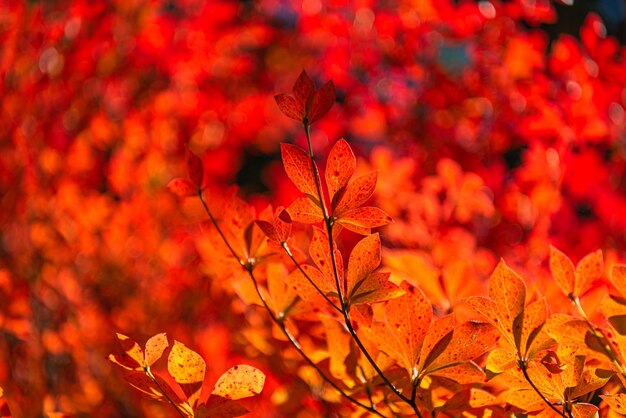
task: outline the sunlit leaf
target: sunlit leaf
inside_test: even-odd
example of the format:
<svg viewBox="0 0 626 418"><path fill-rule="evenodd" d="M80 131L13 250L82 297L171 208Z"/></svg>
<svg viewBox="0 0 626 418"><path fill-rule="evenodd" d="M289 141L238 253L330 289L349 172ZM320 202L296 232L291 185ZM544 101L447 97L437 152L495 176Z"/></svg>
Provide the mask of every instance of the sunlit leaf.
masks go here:
<svg viewBox="0 0 626 418"><path fill-rule="evenodd" d="M258 394L262 391L265 381L265 376L261 371L254 367L242 364L233 367L220 376L211 395L219 396L227 399L236 400L253 396Z"/></svg>
<svg viewBox="0 0 626 418"><path fill-rule="evenodd" d="M169 344L165 333L161 333L152 337L146 342L145 353L145 362L147 366L152 366L162 355L165 350Z"/></svg>
<svg viewBox="0 0 626 418"><path fill-rule="evenodd" d="M329 153L326 166L325 176L331 200L332 201L336 193L347 185L349 180L352 176L356 167L356 159L351 148L344 139L340 139L333 146Z"/></svg>
<svg viewBox="0 0 626 418"><path fill-rule="evenodd" d="M318 196L313 166L310 158L304 150L294 145L282 143L281 146L281 152L283 164L287 175L296 187L304 194L315 197Z"/></svg>
<svg viewBox="0 0 626 418"><path fill-rule="evenodd" d="M188 348L182 343L175 341L168 358L168 370L173 379L181 386L188 399L195 398L203 383L205 372L205 363L201 356Z"/></svg>

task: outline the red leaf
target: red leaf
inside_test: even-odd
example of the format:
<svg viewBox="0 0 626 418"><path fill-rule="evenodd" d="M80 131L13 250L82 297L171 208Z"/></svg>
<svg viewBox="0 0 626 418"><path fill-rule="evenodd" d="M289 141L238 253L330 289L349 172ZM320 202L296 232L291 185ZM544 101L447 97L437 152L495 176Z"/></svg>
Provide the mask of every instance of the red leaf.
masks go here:
<svg viewBox="0 0 626 418"><path fill-rule="evenodd" d="M348 183L344 192L334 208L334 215L339 218L345 211L359 207L363 204L370 198L374 191L376 186L378 173L374 171L357 178Z"/></svg>
<svg viewBox="0 0 626 418"><path fill-rule="evenodd" d="M188 177L192 185L198 189L202 187L204 172L203 164L201 159L188 149L187 148L186 157L186 161Z"/></svg>
<svg viewBox="0 0 626 418"><path fill-rule="evenodd" d="M314 198L317 198L317 190L314 172L311 160L304 150L294 145L282 143L281 146L281 153L284 167L288 177L300 191Z"/></svg>
<svg viewBox="0 0 626 418"><path fill-rule="evenodd" d="M342 225L348 229L354 232L366 235L369 234L370 229L386 225L392 222L392 218L390 216L380 209L375 207L364 207L360 208L357 208L344 213L341 217L336 220L337 223Z"/></svg>
<svg viewBox="0 0 626 418"><path fill-rule="evenodd" d="M288 95L284 94L280 94L275 96L275 100L278 106L282 113L291 118L301 121L303 120L303 113L298 110L298 106L295 99Z"/></svg>
<svg viewBox="0 0 626 418"><path fill-rule="evenodd" d="M287 210L290 218L298 222L309 224L320 222L324 220L323 214L321 208L317 205L308 197L304 197L294 200Z"/></svg>
<svg viewBox="0 0 626 418"><path fill-rule="evenodd" d="M339 139L332 148L328 156L326 167L325 176L331 201L332 201L336 193L341 189L347 185L349 180L352 176L356 167L356 159L349 144L343 139Z"/></svg>
<svg viewBox="0 0 626 418"><path fill-rule="evenodd" d="M167 188L173 193L181 197L188 197L193 196L197 194L197 188L194 187L189 180L181 178L175 178L168 183Z"/></svg>
<svg viewBox="0 0 626 418"><path fill-rule="evenodd" d="M387 302L385 306L385 322L376 322L368 329L369 333L368 337L385 353L397 361L401 367L405 369L411 377L415 374L415 369L424 339L430 324L432 316L432 306L421 290L411 285L404 283L402 287L407 294Z"/></svg>
<svg viewBox="0 0 626 418"><path fill-rule="evenodd" d="M238 402L215 395L211 395L206 404L201 407L199 411L201 417L220 418L229 418L238 417L247 414L249 411L241 405Z"/></svg>
<svg viewBox="0 0 626 418"><path fill-rule="evenodd" d="M274 226L270 222L262 220L255 220L256 225L257 225L268 238L273 241L279 241L278 235Z"/></svg>
<svg viewBox="0 0 626 418"><path fill-rule="evenodd" d="M301 116L302 115L308 114L315 94L315 87L313 82L304 69L300 74L293 87L293 92L295 99L296 106ZM309 117L309 122L313 122L310 119ZM302 121L302 116L300 118Z"/></svg>
<svg viewBox="0 0 626 418"><path fill-rule="evenodd" d="M326 82L319 91L315 93L309 114L308 115L309 123L313 123L323 117L330 109L334 103L336 97L334 85L332 81Z"/></svg>

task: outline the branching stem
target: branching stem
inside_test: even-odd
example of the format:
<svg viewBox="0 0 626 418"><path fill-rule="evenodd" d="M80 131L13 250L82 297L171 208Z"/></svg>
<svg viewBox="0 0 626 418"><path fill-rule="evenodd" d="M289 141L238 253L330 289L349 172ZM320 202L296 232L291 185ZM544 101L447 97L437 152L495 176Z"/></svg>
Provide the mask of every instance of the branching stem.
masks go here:
<svg viewBox="0 0 626 418"><path fill-rule="evenodd" d="M352 325L349 313L348 301L344 298L343 287L338 272L337 261L334 252L333 225L332 219L329 215L325 202L322 190L321 180L316 168L310 135L310 125L306 119L303 122L311 166L314 177L316 189L320 204L329 241L329 247L334 277L341 308L341 312L344 318L345 326L362 353L380 377L385 383L401 400L410 405L418 418L422 418L419 410L415 402L410 399L399 390L386 376L377 364L362 342Z"/></svg>
<svg viewBox="0 0 626 418"><path fill-rule="evenodd" d="M248 274L255 288L256 292L264 307L271 319L281 330L292 345L309 365L314 368L323 379L346 399L357 406L362 408L376 415L384 418L384 416L373 407L370 407L362 403L348 394L323 372L311 358L305 353L297 340L291 334L286 327L282 318L278 318L269 306L261 290L253 271L254 266L242 261L231 246L205 201L201 191L198 194L203 204L204 209L215 228L234 258L238 260L243 268Z"/></svg>

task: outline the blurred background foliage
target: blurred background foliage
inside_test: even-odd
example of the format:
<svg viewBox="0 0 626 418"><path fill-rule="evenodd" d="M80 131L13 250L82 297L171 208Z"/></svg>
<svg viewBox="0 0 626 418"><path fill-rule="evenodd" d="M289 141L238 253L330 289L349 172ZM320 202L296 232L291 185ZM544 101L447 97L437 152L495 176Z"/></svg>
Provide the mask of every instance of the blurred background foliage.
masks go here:
<svg viewBox="0 0 626 418"><path fill-rule="evenodd" d="M0 381L15 416L36 417L58 410L76 417L167 416L167 408L142 399L121 383L119 374L105 361L118 330L139 340L164 331L201 353L209 365L209 382L238 361L254 364L269 375L264 394L254 407L258 416L322 416L330 406L307 386L312 380L298 365L296 354L275 346L265 316L239 301L229 281L220 276L200 223L204 220L199 204L179 201L164 188L171 178L182 175L186 145L203 158L208 186L222 188L235 183L254 208L290 203L295 191L281 169L279 142L305 143L299 126L281 115L272 96L287 91L303 68L319 83L333 79L339 101L312 133L317 154L323 154L339 137L346 137L360 157L360 167L380 170L376 201L396 222L382 231L386 264L408 275L463 277L468 289L448 290L448 301L481 288L500 256L531 280L543 281L550 242L575 259L600 247L609 259L623 259L626 246L626 53L625 3L618 0L413 1L271 0L237 2L133 0L104 2L80 1L3 1L0 11ZM542 293L562 298L555 286L543 284ZM425 290L429 297L443 299L434 288Z"/></svg>

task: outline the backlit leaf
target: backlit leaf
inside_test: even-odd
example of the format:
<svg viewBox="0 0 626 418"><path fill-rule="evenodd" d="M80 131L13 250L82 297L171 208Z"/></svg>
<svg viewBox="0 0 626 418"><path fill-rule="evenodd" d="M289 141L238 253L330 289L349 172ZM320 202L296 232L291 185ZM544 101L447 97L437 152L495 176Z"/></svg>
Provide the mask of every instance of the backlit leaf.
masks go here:
<svg viewBox="0 0 626 418"><path fill-rule="evenodd" d="M381 351L393 358L408 372L409 376L413 377L423 342L432 318L432 309L431 305L419 288L405 283L401 287L406 293L402 296L387 302L385 306L385 322L373 322L368 337L374 341Z"/></svg>
<svg viewBox="0 0 626 418"><path fill-rule="evenodd" d="M612 410L620 414L626 415L626 394L622 393L620 393L613 395L599 395L609 406Z"/></svg>
<svg viewBox="0 0 626 418"><path fill-rule="evenodd" d="M124 368L130 370L142 370L144 363L144 355L138 343L123 334L116 333L121 350L118 352L109 355L108 360Z"/></svg>
<svg viewBox="0 0 626 418"><path fill-rule="evenodd" d="M238 417L247 414L249 411L239 403L233 400L212 394L208 399L206 404L201 406L199 412L199 418L203 417L218 418L229 418Z"/></svg>
<svg viewBox="0 0 626 418"><path fill-rule="evenodd" d="M311 258L316 265L326 278L329 283L333 283L333 290L337 291L335 283L335 269L336 269L340 284L343 283L344 274L343 269L343 260L340 252L334 248L335 264L333 264L333 260L330 254L330 243L328 237L324 231L318 228L314 227L309 249L309 253Z"/></svg>
<svg viewBox="0 0 626 418"><path fill-rule="evenodd" d="M164 351L168 346L167 338L165 333L161 333L152 337L146 342L145 353L145 362L148 367L153 365L162 355Z"/></svg>
<svg viewBox="0 0 626 418"><path fill-rule="evenodd" d="M283 164L287 175L293 183L301 192L313 197L318 197L313 166L310 158L304 150L294 145L282 143L281 146L281 152Z"/></svg>
<svg viewBox="0 0 626 418"><path fill-rule="evenodd" d="M356 167L356 159L352 150L348 143L343 139L339 139L334 145L330 151L327 160L325 175L331 201L332 201L336 193L347 185L349 180L352 176Z"/></svg>
<svg viewBox="0 0 626 418"><path fill-rule="evenodd" d="M350 210L342 214L340 218L337 219L337 223L354 232L362 234L369 234L370 229L386 225L392 222L392 220L390 216L380 209L375 207L362 207Z"/></svg>
<svg viewBox="0 0 626 418"><path fill-rule="evenodd" d="M290 219L299 222L309 224L321 222L324 220L321 208L309 198L305 197L298 198L291 203L287 210Z"/></svg>
<svg viewBox="0 0 626 418"><path fill-rule="evenodd" d="M349 182L339 200L336 204L334 210L333 215L338 218L342 216L344 212L358 207L364 204L372 195L375 189L377 181L378 173L374 171L356 178Z"/></svg>
<svg viewBox="0 0 626 418"><path fill-rule="evenodd" d="M258 394L262 391L265 381L265 376L261 371L254 367L242 364L233 367L223 374L216 383L212 395L220 396L227 399L236 400L253 396Z"/></svg>
<svg viewBox="0 0 626 418"><path fill-rule="evenodd" d="M574 266L570 259L563 253L551 245L550 250L550 269L553 277L563 292L567 295L574 293L575 279L575 271Z"/></svg>
<svg viewBox="0 0 626 418"><path fill-rule="evenodd" d="M575 274L576 278L576 283L574 291L576 296L579 296L586 291L592 282L602 277L603 273L603 258L601 250L598 250L587 255L581 259L577 265Z"/></svg>
<svg viewBox="0 0 626 418"><path fill-rule="evenodd" d="M282 113L289 117L297 120L302 121L303 117L303 113L299 110L296 101L293 97L286 94L279 94L275 96L275 100L278 106Z"/></svg>
<svg viewBox="0 0 626 418"><path fill-rule="evenodd" d="M612 266L610 274L611 274L611 280L623 297L626 297L626 265L622 264L617 264Z"/></svg>
<svg viewBox="0 0 626 418"><path fill-rule="evenodd" d="M348 261L347 278L347 291L349 295L353 294L368 276L380 265L381 259L381 244L379 234L372 234L360 240L354 247L351 253Z"/></svg>
<svg viewBox="0 0 626 418"><path fill-rule="evenodd" d="M168 371L173 378L182 388L188 399L194 397L200 389L204 380L205 370L205 363L201 356L188 348L182 343L175 341L168 358Z"/></svg>
<svg viewBox="0 0 626 418"><path fill-rule="evenodd" d="M519 350L521 341L523 321L523 315L525 299L525 285L521 278L501 260L491 276L489 282L489 299L482 297L471 297L465 300L469 306L484 317L493 325L500 330L501 334L511 345Z"/></svg>
<svg viewBox="0 0 626 418"><path fill-rule="evenodd" d="M336 96L334 85L332 81L327 81L314 96L309 115L309 122L312 123L318 120L324 116L330 109L335 102Z"/></svg>

